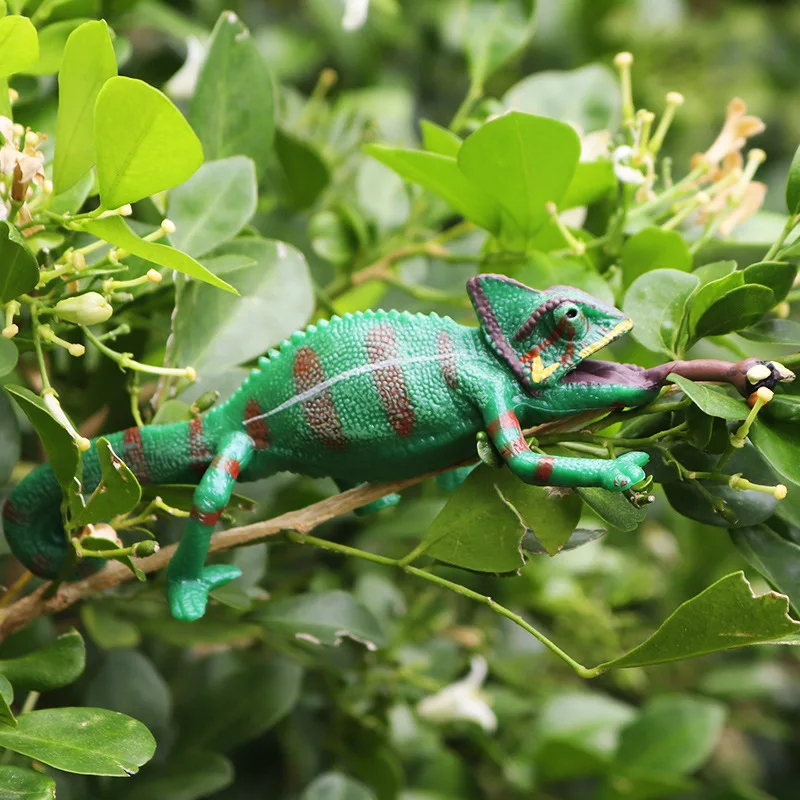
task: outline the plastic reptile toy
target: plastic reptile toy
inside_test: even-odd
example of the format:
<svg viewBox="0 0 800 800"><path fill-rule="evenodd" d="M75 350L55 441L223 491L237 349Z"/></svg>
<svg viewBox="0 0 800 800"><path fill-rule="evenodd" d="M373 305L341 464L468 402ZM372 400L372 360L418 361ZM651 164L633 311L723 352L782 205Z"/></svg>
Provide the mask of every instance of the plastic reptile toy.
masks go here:
<svg viewBox="0 0 800 800"><path fill-rule="evenodd" d="M611 491L623 491L643 479L647 453L631 451L613 459L554 457L532 452L522 433L523 428L590 409L639 406L653 400L671 371L698 380L728 381L746 396L760 387L795 377L775 362L678 361L651 368L585 359L633 328L623 313L576 289L559 285L540 292L501 275L478 275L466 285L481 326L465 327L446 317L391 311L370 311L319 321L269 353L229 400L192 421L127 429L107 437L114 451L124 459L141 483L196 482L193 509L178 549L167 570L168 597L172 615L184 621L203 616L210 590L240 576L236 566L204 564L213 527L228 503L236 481L251 481L285 470L317 477L332 475L343 490L365 481L401 479L451 467L474 457L477 433L485 430L507 466L526 483L566 487L598 486ZM39 466L14 489L3 510L4 530L13 553L36 575L53 578L60 574L70 546L61 524L61 490L50 465ZM94 447L83 456L84 487L91 491L101 479L97 452ZM397 502L392 496L372 504L369 511Z"/></svg>

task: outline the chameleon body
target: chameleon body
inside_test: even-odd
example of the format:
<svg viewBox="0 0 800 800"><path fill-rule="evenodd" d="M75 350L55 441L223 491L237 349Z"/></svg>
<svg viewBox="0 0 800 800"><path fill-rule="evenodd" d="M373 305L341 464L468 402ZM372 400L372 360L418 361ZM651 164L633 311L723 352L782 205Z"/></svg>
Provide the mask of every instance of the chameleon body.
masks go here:
<svg viewBox="0 0 800 800"><path fill-rule="evenodd" d="M480 327L465 327L444 316L372 311L324 320L295 335L264 357L230 400L189 422L129 429L106 438L142 483L197 482L192 512L178 550L168 568L168 596L173 616L187 621L204 614L209 590L240 575L232 565L204 566L212 530L229 500L236 481L251 481L285 470L318 477L331 475L343 489L366 481L400 479L451 467L474 457L477 433L485 429L507 466L525 482L557 486L597 486L617 492L643 479L647 454L632 451L614 459L550 457L530 451L521 429L588 409L638 406L654 399L668 372L679 370L678 362L656 369L583 360L628 331L633 323L619 311L569 286L537 291L503 276L480 275L467 282ZM49 464L38 467L15 488L3 509L4 529L12 550L36 575L57 577L65 562L68 545L60 520L61 491ZM84 487L91 491L101 479L97 453L94 447L84 455ZM742 377L732 366L731 381Z"/></svg>

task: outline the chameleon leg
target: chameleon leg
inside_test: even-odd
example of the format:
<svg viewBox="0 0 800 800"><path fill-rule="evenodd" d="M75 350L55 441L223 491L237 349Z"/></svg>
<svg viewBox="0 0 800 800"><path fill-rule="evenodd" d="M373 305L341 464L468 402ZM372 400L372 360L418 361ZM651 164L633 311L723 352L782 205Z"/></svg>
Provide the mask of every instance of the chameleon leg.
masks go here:
<svg viewBox="0 0 800 800"><path fill-rule="evenodd" d="M372 514L387 508L395 507L400 502L401 496L397 493L392 493L365 505L355 509L355 513L360 516ZM340 491L344 492L359 485L364 485L355 482L351 482L339 479L334 479Z"/></svg>
<svg viewBox="0 0 800 800"><path fill-rule="evenodd" d="M224 439L218 453L200 481L194 493L194 501L191 515L176 552L168 567L167 576L167 591L171 613L177 620L190 621L202 617L205 612L209 591L240 576L242 571L231 565L204 566L213 529L229 500L238 475L248 465L254 449L252 438L243 433L237 432Z"/></svg>
<svg viewBox="0 0 800 800"><path fill-rule="evenodd" d="M567 487L600 487L612 491L621 491L645 478L643 467L650 457L644 452L629 452L615 459L590 459L546 456L531 451L522 433L520 424L513 410L505 409L487 419L489 435L503 459L514 473L527 483Z"/></svg>
<svg viewBox="0 0 800 800"><path fill-rule="evenodd" d="M436 476L435 481L438 487L445 491L453 491L459 487L476 467L478 465L468 465L470 466L459 467L440 474Z"/></svg>

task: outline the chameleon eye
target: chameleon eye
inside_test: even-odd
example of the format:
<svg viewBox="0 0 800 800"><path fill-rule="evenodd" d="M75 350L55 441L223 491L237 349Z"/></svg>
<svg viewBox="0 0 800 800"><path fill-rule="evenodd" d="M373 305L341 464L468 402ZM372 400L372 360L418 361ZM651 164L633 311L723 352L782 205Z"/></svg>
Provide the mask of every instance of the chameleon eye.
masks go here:
<svg viewBox="0 0 800 800"><path fill-rule="evenodd" d="M572 307L567 310L566 315L567 319L575 319L578 315L578 310L574 307Z"/></svg>

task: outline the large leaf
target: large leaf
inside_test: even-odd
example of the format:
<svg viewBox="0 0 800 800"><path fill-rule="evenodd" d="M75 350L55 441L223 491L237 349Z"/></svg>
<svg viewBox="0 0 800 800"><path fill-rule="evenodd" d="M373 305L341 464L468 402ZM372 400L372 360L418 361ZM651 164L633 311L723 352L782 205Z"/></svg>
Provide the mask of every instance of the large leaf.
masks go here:
<svg viewBox="0 0 800 800"><path fill-rule="evenodd" d="M800 607L800 546L785 539L765 524L755 526L738 528L731 531L731 537L736 547L753 567L759 571L780 592L787 595L796 613Z"/></svg>
<svg viewBox="0 0 800 800"><path fill-rule="evenodd" d="M55 800L56 785L53 779L34 770L11 766L0 766L0 800Z"/></svg>
<svg viewBox="0 0 800 800"><path fill-rule="evenodd" d="M299 251L285 243L253 237L247 237L228 243L210 263L216 263L215 269L239 290L241 297L235 298L198 283L192 283L180 287L176 312L173 319L173 347L172 356L174 363L190 363L206 375L219 373L230 367L255 358L280 342L294 331L305 326L314 308L314 296L307 263Z"/></svg>
<svg viewBox="0 0 800 800"><path fill-rule="evenodd" d="M358 781L338 773L329 772L319 776L306 788L301 796L301 800L377 800L376 795L366 786Z"/></svg>
<svg viewBox="0 0 800 800"><path fill-rule="evenodd" d="M503 106L508 110L515 110L550 117L576 125L586 133L598 130L615 130L619 124L621 108L621 96L618 77L606 65L591 64L572 70L552 70L540 71L528 76L510 88L502 98Z"/></svg>
<svg viewBox="0 0 800 800"><path fill-rule="evenodd" d="M749 327L759 321L763 315L775 305L775 296L771 289L757 284L745 284L730 291L717 300L699 319L693 332L696 338L721 335Z"/></svg>
<svg viewBox="0 0 800 800"><path fill-rule="evenodd" d="M647 227L632 236L624 244L620 259L624 286L628 287L637 278L646 273L656 269L671 269L689 273L692 266L692 258L685 240L678 232L654 227Z"/></svg>
<svg viewBox="0 0 800 800"><path fill-rule="evenodd" d="M170 757L162 764L145 767L137 777L131 792L125 794L125 800L202 800L232 784L234 777L233 765L227 758L217 753L194 751Z"/></svg>
<svg viewBox="0 0 800 800"><path fill-rule="evenodd" d="M580 141L574 130L568 125L551 119L515 112L509 112L484 124L466 139L459 150L458 163L461 170L476 187L497 202L503 210L503 235L510 245L523 248L548 218L545 206L549 201L559 205L570 184L580 155Z"/></svg>
<svg viewBox="0 0 800 800"><path fill-rule="evenodd" d="M71 684L81 675L85 667L85 647L81 635L74 630L60 636L51 643L27 655L16 658L0 660L0 674L10 681L16 690L49 691Z"/></svg>
<svg viewBox="0 0 800 800"><path fill-rule="evenodd" d="M236 290L187 254L167 245L147 241L138 237L120 216L111 216L84 223L85 230L93 235L144 259L169 269L175 270L203 282L236 294Z"/></svg>
<svg viewBox="0 0 800 800"><path fill-rule="evenodd" d="M500 213L496 203L480 189L471 183L460 169L455 158L431 152L388 147L372 144L364 146L364 151L389 167L406 180L420 185L442 198L463 216L496 236L500 231Z"/></svg>
<svg viewBox="0 0 800 800"><path fill-rule="evenodd" d="M267 629L308 641L336 647L345 636L360 642L372 651L385 645L386 637L377 619L348 593L341 591L330 591L295 595L270 603L258 614L257 618Z"/></svg>
<svg viewBox="0 0 800 800"><path fill-rule="evenodd" d="M622 731L616 754L616 772L630 778L647 778L689 774L702 765L712 753L722 732L726 716L726 707L715 701L683 695L662 695L652 699L633 722Z"/></svg>
<svg viewBox="0 0 800 800"><path fill-rule="evenodd" d="M170 219L176 224L176 232L170 236L174 246L192 256L199 257L236 235L250 219L255 212L257 199L257 184L254 164L248 157L234 156L229 158L205 163L190 179L170 192L168 210Z"/></svg>
<svg viewBox="0 0 800 800"><path fill-rule="evenodd" d="M106 81L117 75L117 65L113 47L105 20L84 23L73 31L67 41L58 78L59 96L53 176L55 193L62 193L71 188L95 164L95 142L94 125L95 103L99 92Z"/></svg>
<svg viewBox="0 0 800 800"><path fill-rule="evenodd" d="M219 18L212 34L209 51L199 76L189 110L189 121L201 140L207 160L221 159L234 155L248 156L255 162L258 174L262 174L272 151L275 129L272 79L248 30L233 12L224 11Z"/></svg>
<svg viewBox="0 0 800 800"><path fill-rule="evenodd" d="M57 708L30 712L19 716L17 727L0 726L0 746L25 755L47 765L69 772L92 775L125 776L136 773L139 767L151 758L155 750L155 741L146 727L133 718L104 709L82 708Z"/></svg>
<svg viewBox="0 0 800 800"><path fill-rule="evenodd" d="M107 439L101 437L95 444L98 454L101 471L101 480L83 506L75 504L72 509L72 520L77 527L109 520L115 515L126 514L137 505L141 497L141 488L134 474L113 450ZM78 495L82 501L83 496Z"/></svg>
<svg viewBox="0 0 800 800"><path fill-rule="evenodd" d="M60 484L65 491L74 488L73 480L77 472L80 456L77 446L71 436L49 412L40 399L26 388L12 385L7 385L3 387L14 399L32 424L44 446L53 470Z"/></svg>
<svg viewBox="0 0 800 800"><path fill-rule="evenodd" d="M672 358L681 358L686 345L686 329L689 301L700 280L694 275L671 269L658 269L642 275L633 282L626 293L623 304L623 311L634 320L633 336L645 347L655 352L664 354Z"/></svg>
<svg viewBox="0 0 800 800"><path fill-rule="evenodd" d="M724 577L696 596L685 602L669 617L651 637L628 653L601 665L601 669L636 667L684 659L759 643L794 643L794 639L800 632L800 624L789 616L789 603L786 597L775 592L755 596L743 573L737 572Z"/></svg>
<svg viewBox="0 0 800 800"><path fill-rule="evenodd" d="M35 64L23 70L27 74L40 76L54 74L60 70L67 40L73 31L82 24L91 20L83 18L75 18L52 23L41 29L38 33L38 52L39 56Z"/></svg>
<svg viewBox="0 0 800 800"><path fill-rule="evenodd" d="M0 19L0 78L25 70L37 62L39 57L39 47L36 29L28 18L11 14Z"/></svg>
<svg viewBox="0 0 800 800"><path fill-rule="evenodd" d="M95 134L96 160L101 202L105 208L114 209L176 186L190 177L203 162L203 152L200 142L180 112L164 94L143 81L126 77L113 77L106 81L97 96L95 111Z"/></svg>
<svg viewBox="0 0 800 800"><path fill-rule="evenodd" d="M187 743L194 747L207 748L225 752L259 735L274 725L293 708L299 697L303 673L301 667L293 661L276 659L263 663L255 664L232 673L198 702L187 733ZM242 687L248 687L247 691L242 691Z"/></svg>
<svg viewBox="0 0 800 800"><path fill-rule="evenodd" d="M681 389L702 411L711 416L731 420L743 420L749 415L749 408L743 400L733 398L721 390L717 390L673 373L668 376L668 380L678 385Z"/></svg>
<svg viewBox="0 0 800 800"><path fill-rule="evenodd" d="M39 279L39 270L37 261L18 229L4 219L0 223L0 305L4 304L29 291L35 287Z"/></svg>
<svg viewBox="0 0 800 800"><path fill-rule="evenodd" d="M796 264L774 261L762 261L751 265L742 270L745 281L749 284L757 284L769 288L773 293L776 303L782 302L786 297L793 286L797 277L798 268Z"/></svg>

